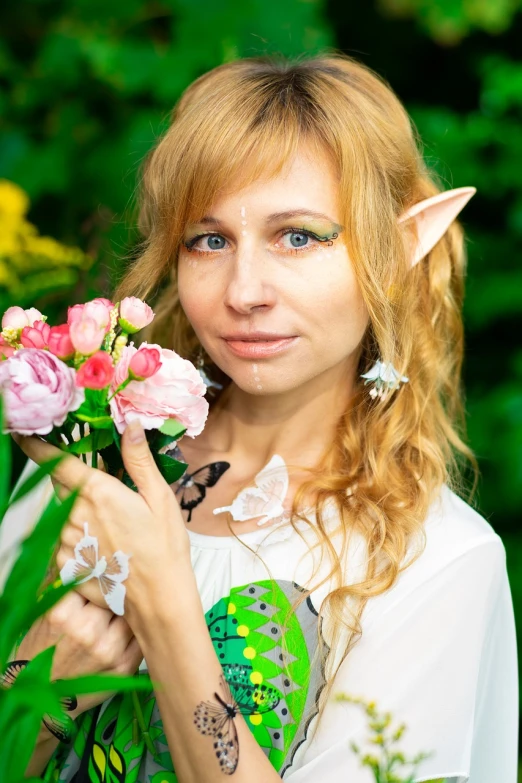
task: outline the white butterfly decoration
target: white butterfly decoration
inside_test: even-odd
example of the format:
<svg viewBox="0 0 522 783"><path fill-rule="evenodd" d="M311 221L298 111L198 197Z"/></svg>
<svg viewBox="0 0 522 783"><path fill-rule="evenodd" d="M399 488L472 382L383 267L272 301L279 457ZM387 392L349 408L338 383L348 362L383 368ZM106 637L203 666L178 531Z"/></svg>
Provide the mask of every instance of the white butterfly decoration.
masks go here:
<svg viewBox="0 0 522 783"><path fill-rule="evenodd" d="M60 577L64 585L77 580L79 584L96 577L99 583L102 594L108 606L116 615L124 615L124 600L126 589L122 583L129 576L129 568L128 563L130 556L119 550L114 553L107 564L105 556L98 558L98 539L88 534L88 523L84 522L84 536L75 547L74 551L75 557L68 560L60 571Z"/></svg>
<svg viewBox="0 0 522 783"><path fill-rule="evenodd" d="M254 478L256 487L248 487L240 491L230 506L221 507L213 510L214 515L226 512L230 512L234 521L244 521L258 517L263 517L256 523L260 526L271 520L279 521L288 516L283 505L288 489L288 472L284 461L280 455L274 455L269 462Z"/></svg>

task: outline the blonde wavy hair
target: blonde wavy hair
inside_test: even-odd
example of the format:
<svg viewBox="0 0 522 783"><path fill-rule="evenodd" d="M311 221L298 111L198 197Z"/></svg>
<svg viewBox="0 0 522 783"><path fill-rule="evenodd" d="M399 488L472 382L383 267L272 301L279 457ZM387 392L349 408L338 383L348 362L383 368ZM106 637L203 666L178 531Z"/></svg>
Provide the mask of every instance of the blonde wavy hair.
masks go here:
<svg viewBox="0 0 522 783"><path fill-rule="evenodd" d="M239 188L264 177L278 174L304 141L330 154L337 168L346 245L371 320L361 344L355 395L338 422L335 439L294 497L291 520L301 518L302 500L310 494L315 498L315 528L332 565L328 578L336 585L321 605L318 632L327 615L331 624L330 649L339 647L342 629L349 631L334 667L335 671L362 633L360 619L367 600L390 589L401 571L421 554L422 549L405 565L404 559L412 539L420 537L425 547L423 524L429 507L444 483L460 495L466 494L465 468L471 466L475 481L466 499L471 503L478 479L477 461L465 441L465 411L460 377L463 354L462 310L465 268L464 234L456 220L426 258L412 269L397 218L404 210L444 189L424 163L419 136L402 104L383 78L351 57L331 49L319 56L290 58L267 55L228 62L201 76L187 88L172 112L170 127L144 160L138 200L138 224L143 237L131 266L116 288L116 300L129 295L155 300L156 318L144 337L194 360L200 345L180 305L176 279L176 258L187 224L201 218L230 182ZM325 502L333 500L338 509L345 545L351 531L363 536L368 548L368 566L363 582L343 585L342 555L333 545L324 520ZM384 403L371 398L358 375L367 371L379 357L410 379ZM334 672L331 668L322 700L325 704ZM356 606L347 620L347 605ZM207 356L211 371L220 374ZM312 587L297 602L307 599Z"/></svg>

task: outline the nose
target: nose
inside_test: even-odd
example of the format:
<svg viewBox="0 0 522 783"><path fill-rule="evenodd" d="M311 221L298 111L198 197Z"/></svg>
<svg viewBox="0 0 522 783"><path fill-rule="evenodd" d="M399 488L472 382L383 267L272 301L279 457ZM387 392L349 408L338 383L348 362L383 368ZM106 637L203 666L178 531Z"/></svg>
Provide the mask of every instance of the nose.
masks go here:
<svg viewBox="0 0 522 783"><path fill-rule="evenodd" d="M224 295L224 305L240 314L249 314L253 309L273 307L276 301L276 294L274 286L267 278L267 265L262 262L261 254L257 254L253 246L249 242L249 246L242 245L237 251L233 262L230 266L230 271Z"/></svg>

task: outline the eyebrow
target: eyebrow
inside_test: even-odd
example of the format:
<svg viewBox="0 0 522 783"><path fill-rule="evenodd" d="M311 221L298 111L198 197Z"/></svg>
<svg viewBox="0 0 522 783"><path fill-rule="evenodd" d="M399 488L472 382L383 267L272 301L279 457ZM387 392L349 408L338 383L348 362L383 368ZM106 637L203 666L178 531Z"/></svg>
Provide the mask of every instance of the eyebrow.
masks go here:
<svg viewBox="0 0 522 783"><path fill-rule="evenodd" d="M280 220L306 216L318 219L323 219L337 226L336 222L326 214L314 211L307 208L298 208L298 209L273 213L266 218L265 223L268 225ZM224 223L215 217L207 215L200 220L196 221L199 225L204 223L219 226L225 225Z"/></svg>

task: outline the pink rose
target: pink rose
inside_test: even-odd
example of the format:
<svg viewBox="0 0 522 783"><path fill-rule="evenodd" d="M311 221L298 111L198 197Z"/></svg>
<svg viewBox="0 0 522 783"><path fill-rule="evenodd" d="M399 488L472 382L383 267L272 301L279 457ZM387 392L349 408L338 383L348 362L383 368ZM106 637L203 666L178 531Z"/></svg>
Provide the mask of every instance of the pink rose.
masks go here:
<svg viewBox="0 0 522 783"><path fill-rule="evenodd" d="M68 324L62 324L62 325L51 327L48 342L49 351L62 360L68 360L74 355L75 349L70 337L69 328Z"/></svg>
<svg viewBox="0 0 522 783"><path fill-rule="evenodd" d="M42 320L42 315L36 308L32 308L25 310L18 306L12 306L5 311L2 320L2 329L9 328L20 330L27 326L33 326L34 322L38 320Z"/></svg>
<svg viewBox="0 0 522 783"><path fill-rule="evenodd" d="M15 349L4 340L4 339L0 334L0 360L7 359L15 353Z"/></svg>
<svg viewBox="0 0 522 783"><path fill-rule="evenodd" d="M143 346L131 357L129 364L129 374L131 378L142 381L150 377L157 372L161 365L161 360L159 351L155 348L150 348Z"/></svg>
<svg viewBox="0 0 522 783"><path fill-rule="evenodd" d="M172 350L162 348L158 345L150 345L143 343L138 350L132 344L125 347L115 369L115 375L112 386L112 392L128 378L130 362L137 353L146 349L156 349L161 357L161 365L153 376L143 381L131 381L122 391L117 393L110 403L111 411L116 427L121 434L132 420L138 419L146 430L159 428L168 418L174 418L187 428L187 434L193 438L202 431L208 414L209 404L203 397L206 388L198 372L191 362L182 358Z"/></svg>
<svg viewBox="0 0 522 783"><path fill-rule="evenodd" d="M98 324L93 318L81 318L70 323L69 328L70 338L75 349L79 353L87 356L92 354L99 350L105 335L105 327Z"/></svg>
<svg viewBox="0 0 522 783"><path fill-rule="evenodd" d="M20 341L25 348L37 348L42 349L47 347L51 328L48 324L40 320L36 320L32 326L27 326L23 328L20 337Z"/></svg>
<svg viewBox="0 0 522 783"><path fill-rule="evenodd" d="M110 329L110 311L114 305L108 299L102 298L97 298L84 304L78 304L68 308L68 324L70 325L74 322L88 318L93 319L100 327L103 326L106 334Z"/></svg>
<svg viewBox="0 0 522 783"><path fill-rule="evenodd" d="M135 297L125 297L120 304L120 311L119 324L126 333L132 334L140 330L152 322L155 316L153 310L143 301Z"/></svg>
<svg viewBox="0 0 522 783"><path fill-rule="evenodd" d="M114 367L110 355L104 351L98 351L79 367L76 374L76 386L92 389L102 389L110 384L114 376Z"/></svg>
<svg viewBox="0 0 522 783"><path fill-rule="evenodd" d="M75 385L75 371L49 352L38 349L22 348L17 351L15 355L0 363L0 389L4 395L6 432L15 432L25 435L46 435L56 426L62 425L70 411L77 410L84 400L84 392Z"/></svg>

